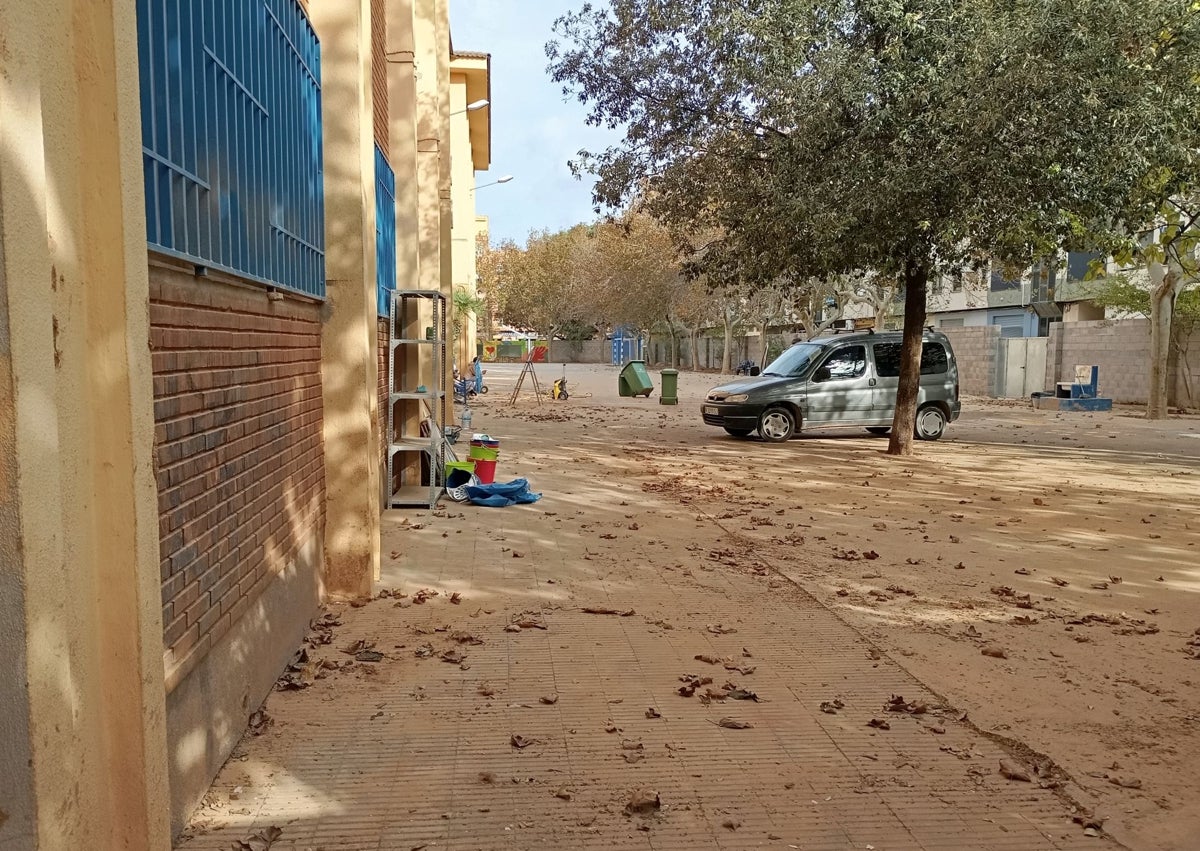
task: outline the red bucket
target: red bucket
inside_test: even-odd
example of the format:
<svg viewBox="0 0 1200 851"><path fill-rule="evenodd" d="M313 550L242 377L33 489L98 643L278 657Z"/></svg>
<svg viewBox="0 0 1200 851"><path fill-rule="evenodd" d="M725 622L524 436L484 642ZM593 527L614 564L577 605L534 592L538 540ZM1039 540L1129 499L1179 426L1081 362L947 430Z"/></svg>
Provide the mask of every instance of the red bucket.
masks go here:
<svg viewBox="0 0 1200 851"><path fill-rule="evenodd" d="M497 461L476 460L475 465L475 475L481 484L494 484Z"/></svg>

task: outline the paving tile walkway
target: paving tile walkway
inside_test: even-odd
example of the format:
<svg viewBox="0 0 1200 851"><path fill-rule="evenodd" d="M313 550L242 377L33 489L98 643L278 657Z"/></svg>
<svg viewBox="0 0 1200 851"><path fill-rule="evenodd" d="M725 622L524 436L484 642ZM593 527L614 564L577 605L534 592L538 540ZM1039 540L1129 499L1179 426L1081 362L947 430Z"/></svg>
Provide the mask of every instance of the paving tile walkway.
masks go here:
<svg viewBox="0 0 1200 851"><path fill-rule="evenodd" d="M260 736L247 736L221 773L181 849L222 849L272 825L283 830L273 849L702 849L1048 849L1116 847L1084 835L1058 791L1001 777L999 760L1018 758L983 734L799 587L751 560L727 556L725 532L697 510L642 489L652 472L621 450L593 456L587 477L571 467L569 444L547 453L534 438L534 424L511 422L503 457L509 469L531 471L547 498L533 506L491 511L447 504L436 515L390 513L385 519L383 589L405 595L330 607L338 620L331 643L310 649L311 658L336 664L305 690L274 693L266 706L272 722ZM662 806L648 815L626 813L632 793L655 791ZM361 639L385 655L381 662L357 662L343 650ZM760 700L703 699L708 689L724 695L726 682L755 693ZM893 694L930 708L924 715L884 711ZM713 678L689 698L677 693L686 674ZM749 723L747 730L719 726L726 717ZM836 700L844 705L831 715L820 704ZM585 606L629 614L589 614ZM886 721L889 729L868 727L872 717ZM422 588L438 593L417 603Z"/></svg>

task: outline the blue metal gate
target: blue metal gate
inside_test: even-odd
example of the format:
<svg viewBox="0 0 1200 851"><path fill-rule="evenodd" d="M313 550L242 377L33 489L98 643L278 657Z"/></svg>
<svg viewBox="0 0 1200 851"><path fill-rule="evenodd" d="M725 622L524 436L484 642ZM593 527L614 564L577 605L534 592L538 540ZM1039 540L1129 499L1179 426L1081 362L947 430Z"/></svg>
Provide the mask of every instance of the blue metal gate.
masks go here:
<svg viewBox="0 0 1200 851"><path fill-rule="evenodd" d="M377 298L378 316L385 317L390 315L390 293L396 289L396 235L395 180L394 173L378 144L375 148L375 161Z"/></svg>
<svg viewBox="0 0 1200 851"><path fill-rule="evenodd" d="M642 359L642 338L633 331L623 328L619 328L614 331L611 341L612 346L611 355L611 364L618 366L622 365L632 360Z"/></svg>
<svg viewBox="0 0 1200 851"><path fill-rule="evenodd" d="M152 250L257 281L319 298L325 295L323 174L319 43L298 0L137 0L145 188L148 241Z"/></svg>

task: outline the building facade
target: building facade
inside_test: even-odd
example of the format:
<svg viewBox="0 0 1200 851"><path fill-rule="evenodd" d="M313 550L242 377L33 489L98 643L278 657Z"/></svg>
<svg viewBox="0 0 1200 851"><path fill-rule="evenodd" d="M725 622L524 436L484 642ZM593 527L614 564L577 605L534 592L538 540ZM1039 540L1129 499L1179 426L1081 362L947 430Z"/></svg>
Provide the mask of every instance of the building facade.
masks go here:
<svg viewBox="0 0 1200 851"><path fill-rule="evenodd" d="M451 240L456 180L474 182L476 137L491 139L487 113L469 118L465 172L453 169L451 44L447 0L268 0L253 4L151 0L49 0L44 4L0 3L0 259L0 633L9 649L0 672L0 801L0 846L7 848L167 848L296 650L321 601L370 594L379 566L379 523L386 473L387 302L392 289L424 287L452 296L456 272ZM486 85L487 73L471 67L465 89Z"/></svg>

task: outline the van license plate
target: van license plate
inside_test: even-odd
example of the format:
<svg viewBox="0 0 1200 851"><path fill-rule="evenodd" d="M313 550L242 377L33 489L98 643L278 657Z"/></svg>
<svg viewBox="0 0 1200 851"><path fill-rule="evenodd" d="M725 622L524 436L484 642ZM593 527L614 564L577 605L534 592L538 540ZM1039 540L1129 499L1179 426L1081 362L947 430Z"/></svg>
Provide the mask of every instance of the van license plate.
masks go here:
<svg viewBox="0 0 1200 851"><path fill-rule="evenodd" d="M719 413L718 408L709 406L704 406L704 413L710 415L718 415Z"/></svg>

